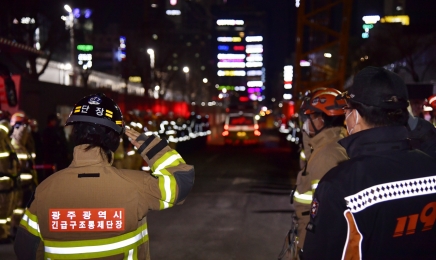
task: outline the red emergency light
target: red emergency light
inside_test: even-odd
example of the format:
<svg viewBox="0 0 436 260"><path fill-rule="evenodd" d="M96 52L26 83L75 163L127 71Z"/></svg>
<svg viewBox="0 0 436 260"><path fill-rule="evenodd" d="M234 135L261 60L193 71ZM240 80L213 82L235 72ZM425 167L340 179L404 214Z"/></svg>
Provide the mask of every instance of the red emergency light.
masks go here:
<svg viewBox="0 0 436 260"><path fill-rule="evenodd" d="M244 51L245 50L245 46L237 45L233 47L234 51Z"/></svg>
<svg viewBox="0 0 436 260"><path fill-rule="evenodd" d="M249 101L249 97L244 96L240 96L242 97L239 97L239 101L242 102L248 102Z"/></svg>

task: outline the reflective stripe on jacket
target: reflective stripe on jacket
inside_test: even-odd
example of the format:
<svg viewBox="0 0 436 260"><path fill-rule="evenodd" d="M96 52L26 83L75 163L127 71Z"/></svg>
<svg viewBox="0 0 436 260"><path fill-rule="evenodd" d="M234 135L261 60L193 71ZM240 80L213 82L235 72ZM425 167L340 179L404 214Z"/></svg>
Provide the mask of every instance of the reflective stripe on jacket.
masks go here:
<svg viewBox="0 0 436 260"><path fill-rule="evenodd" d="M124 253L126 259L137 259L135 252L140 245L148 241L148 236L147 223L144 224L134 231L121 235L109 238L77 241L55 241L43 240L40 233L37 216L30 213L27 209L20 223L30 233L41 238L44 244L45 258L48 259L84 259L99 258L118 255Z"/></svg>
<svg viewBox="0 0 436 260"><path fill-rule="evenodd" d="M165 209L182 203L191 189L194 181L194 170L191 165L187 165L178 153L167 145L165 141L153 136L147 143L141 154L148 165L152 165L152 174L141 171L118 169L111 166L103 152L97 147L86 150L87 145L80 145L75 147L73 161L69 167L54 174L49 177L37 187L34 199L21 221L16 242L14 246L17 256L38 247L37 255L31 258L39 259L150 259L148 235L146 216L149 211ZM97 222L103 222L104 228L108 225L106 221L101 221L99 213L105 210L109 211L116 209L124 212L120 227L103 230L97 227ZM62 220L70 222L62 228L59 220L59 228L55 227L53 212L58 212ZM71 211L78 212L74 221L76 228L71 228L72 222L66 217ZM91 220L84 221L84 212L93 212ZM87 228L79 231L79 221ZM24 256L17 259L28 259Z"/></svg>
<svg viewBox="0 0 436 260"><path fill-rule="evenodd" d="M299 172L297 179L297 188L294 194L294 201L307 205L300 211L306 211L310 210L310 205L312 201L312 196L316 188L318 183L325 173L342 161L348 159L345 149L336 142L346 136L346 130L342 127L333 127L325 129L310 139L308 136L304 136L309 147L311 147L312 151L307 159L307 166Z"/></svg>
<svg viewBox="0 0 436 260"><path fill-rule="evenodd" d="M353 134L339 142L345 147L350 158L328 172L320 182L314 194L313 213L310 218L302 257L307 260L332 259L434 259L436 254L435 240L436 230L434 223L436 208L436 162L433 158L418 150L411 149L407 129L403 126L386 126L367 129Z"/></svg>
<svg viewBox="0 0 436 260"><path fill-rule="evenodd" d="M298 220L298 227L299 247L303 248L306 230L306 226L309 221L309 214L311 210L311 206L313 195L320 180L325 174L328 171L339 163L348 159L345 149L336 142L346 136L346 129L342 127L331 127L323 130L315 136L309 139L309 138L306 134L303 138L307 142L307 148L312 151L306 153L311 155L306 160L307 165L298 174L296 183L297 187L293 196L294 206Z"/></svg>

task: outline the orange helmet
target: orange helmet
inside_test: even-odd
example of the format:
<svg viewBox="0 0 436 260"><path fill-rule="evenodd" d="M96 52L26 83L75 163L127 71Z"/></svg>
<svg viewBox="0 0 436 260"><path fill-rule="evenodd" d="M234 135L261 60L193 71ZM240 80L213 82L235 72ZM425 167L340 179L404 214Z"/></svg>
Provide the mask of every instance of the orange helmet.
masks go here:
<svg viewBox="0 0 436 260"><path fill-rule="evenodd" d="M339 100L338 101L336 97L342 93L338 90L333 88L323 88L315 90L313 93L310 93L304 97L302 104L300 108L305 115L316 113L324 113L329 116L335 116L344 115L345 111L342 109L347 105L344 99Z"/></svg>
<svg viewBox="0 0 436 260"><path fill-rule="evenodd" d="M16 112L11 116L10 123L11 127L15 126L17 124L26 124L28 123L28 119L24 112Z"/></svg>
<svg viewBox="0 0 436 260"><path fill-rule="evenodd" d="M434 109L436 109L436 95L433 95L429 97L428 100L428 104Z"/></svg>

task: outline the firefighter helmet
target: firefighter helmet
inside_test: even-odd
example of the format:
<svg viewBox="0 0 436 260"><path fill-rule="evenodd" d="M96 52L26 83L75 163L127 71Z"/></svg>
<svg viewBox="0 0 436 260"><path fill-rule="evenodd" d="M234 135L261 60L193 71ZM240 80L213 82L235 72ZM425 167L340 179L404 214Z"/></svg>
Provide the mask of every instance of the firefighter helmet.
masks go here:
<svg viewBox="0 0 436 260"><path fill-rule="evenodd" d="M24 112L16 112L11 116L10 123L11 127L14 127L16 125L26 124L28 123L28 119Z"/></svg>
<svg viewBox="0 0 436 260"><path fill-rule="evenodd" d="M429 105L434 109L436 109L436 95L433 95L429 97L428 100L428 105Z"/></svg>
<svg viewBox="0 0 436 260"><path fill-rule="evenodd" d="M336 97L342 93L338 90L333 88L322 88L314 91L315 92L310 93L304 97L302 104L300 108L302 110L303 114L307 115L315 113L323 113L329 116L337 116L346 114L343 109L346 105L345 99L338 100Z"/></svg>
<svg viewBox="0 0 436 260"><path fill-rule="evenodd" d="M108 127L113 130L117 133L121 135L124 131L124 125L123 116L121 111L118 105L111 99L102 93L97 93L85 97L78 101L74 106L67 120L65 126L70 125L81 122L92 123Z"/></svg>

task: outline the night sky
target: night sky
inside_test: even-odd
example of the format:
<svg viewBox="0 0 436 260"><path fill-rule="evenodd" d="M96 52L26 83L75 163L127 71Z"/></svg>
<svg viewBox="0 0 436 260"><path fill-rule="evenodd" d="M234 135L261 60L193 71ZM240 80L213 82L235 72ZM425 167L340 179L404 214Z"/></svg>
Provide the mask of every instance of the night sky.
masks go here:
<svg viewBox="0 0 436 260"><path fill-rule="evenodd" d="M227 4L232 6L247 7L254 7L259 10L265 11L267 15L267 28L266 36L269 44L266 51L267 65L269 69L269 76L274 75L273 79L282 72L284 65L293 64L292 55L295 50L295 41L297 22L297 9L295 6L295 0L227 0ZM72 7L89 8L93 9L92 17L94 24L94 32L99 33L104 33L108 25L112 23L119 24L120 33L141 28L144 22L145 4L150 4L150 1L140 0L68 0L71 2L63 2L72 6ZM409 15L411 24L410 29L418 31L435 30L436 20L434 13L436 9L436 1L432 0L406 0L406 8L405 12ZM383 4L383 0L354 0L353 5L350 36L359 38L363 31L362 26L363 25L362 16L367 15L384 15ZM65 14L62 7L57 6L61 13ZM42 2L55 0L39 0ZM55 4L60 5L58 0Z"/></svg>
<svg viewBox="0 0 436 260"><path fill-rule="evenodd" d="M273 39L271 49L277 50L271 55L279 57L287 57L295 50L295 34L297 19L296 20L297 11L294 0L228 0L226 4L240 7L253 6L267 13L268 17L267 33L270 39ZM93 9L94 30L97 32L104 32L106 26L111 23L116 23L120 25L121 30L126 29L135 29L140 27L143 21L144 10L146 1L142 0L70 0L70 6L88 7ZM433 28L436 23L436 15L433 14L436 7L436 1L422 0L406 0L406 13L410 16L411 24L413 25L425 28ZM354 0L352 15L351 36L359 36L362 32L362 16L377 14L383 15L383 1L379 0Z"/></svg>

